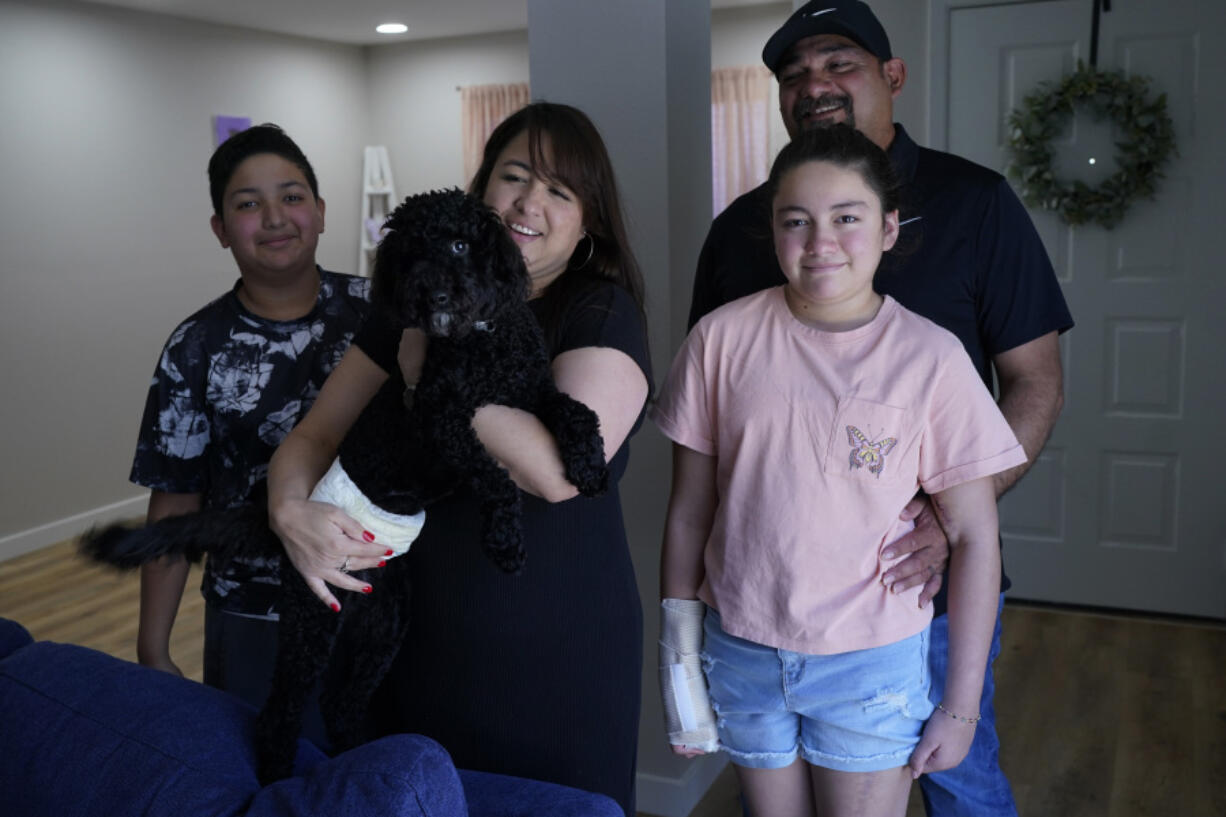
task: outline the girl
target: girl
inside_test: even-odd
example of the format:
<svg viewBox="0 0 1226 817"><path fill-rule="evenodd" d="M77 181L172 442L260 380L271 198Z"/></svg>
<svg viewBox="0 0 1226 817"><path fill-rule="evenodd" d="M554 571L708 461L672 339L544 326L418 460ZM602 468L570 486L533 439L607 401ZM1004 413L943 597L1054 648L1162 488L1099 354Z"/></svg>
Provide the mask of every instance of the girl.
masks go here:
<svg viewBox="0 0 1226 817"><path fill-rule="evenodd" d="M673 481L662 560L661 677L673 751L689 756L719 747L730 755L754 817L777 815L903 815L912 777L957 765L970 747L999 592L996 508L990 475L1025 462L1025 455L954 336L872 290L873 273L898 236L897 196L888 159L869 139L846 125L807 133L782 150L771 171L773 238L787 284L733 302L703 318L682 346L652 417L675 443ZM931 610L918 605L919 588L892 594L880 581L890 564L879 553L906 530L898 515L920 486L931 495L952 546L950 600L951 668L943 702L929 704L926 650Z"/></svg>
<svg viewBox="0 0 1226 817"><path fill-rule="evenodd" d="M601 136L583 113L569 106L536 102L508 118L492 133L470 190L497 212L521 251L534 284L531 305L544 330L558 387L597 412L609 462L611 489L602 497L583 499L565 478L553 438L533 415L496 405L479 408L472 423L482 442L525 493L523 521L528 563L522 575L505 575L481 550L478 498L463 492L428 508L425 529L408 554L414 574L410 631L385 684L391 729L425 734L441 742L458 766L557 782L610 795L632 816L641 679L642 615L616 486L628 463L628 438L640 424L649 387L649 367L639 270L627 243L612 169ZM338 603L326 585L359 592L365 584L339 570L376 567L386 549L363 541L363 528L334 507L306 501L312 485L326 470L344 434L390 373L399 367L409 385L419 378L425 343L419 332L391 330L374 316L325 384L314 407L276 453L269 473L270 517L294 564L325 603Z"/></svg>

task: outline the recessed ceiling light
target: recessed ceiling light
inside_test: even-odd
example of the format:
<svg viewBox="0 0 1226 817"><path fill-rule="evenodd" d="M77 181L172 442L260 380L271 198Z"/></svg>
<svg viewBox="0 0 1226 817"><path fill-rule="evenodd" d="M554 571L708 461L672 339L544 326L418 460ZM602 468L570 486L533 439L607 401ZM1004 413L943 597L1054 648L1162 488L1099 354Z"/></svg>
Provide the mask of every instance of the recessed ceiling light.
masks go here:
<svg viewBox="0 0 1226 817"><path fill-rule="evenodd" d="M400 34L408 31L408 26L401 23L385 23L377 26L376 31L382 34Z"/></svg>

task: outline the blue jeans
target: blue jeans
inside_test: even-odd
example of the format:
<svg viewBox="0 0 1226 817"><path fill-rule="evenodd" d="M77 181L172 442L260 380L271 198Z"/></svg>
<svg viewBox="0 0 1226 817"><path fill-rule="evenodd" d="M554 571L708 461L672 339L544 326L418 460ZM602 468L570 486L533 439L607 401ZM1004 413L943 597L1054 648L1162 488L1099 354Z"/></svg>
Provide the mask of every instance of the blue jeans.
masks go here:
<svg viewBox="0 0 1226 817"><path fill-rule="evenodd" d="M919 781L927 817L1016 817L1017 811L1009 783L999 765L999 742L995 726L993 664L1000 650L1001 614L1004 598L1002 594L992 641L980 707L981 719L977 726L974 740L966 758L955 769L922 776ZM940 702L946 678L948 659L948 615L935 617L931 626L929 665L932 678L931 699L934 704Z"/></svg>

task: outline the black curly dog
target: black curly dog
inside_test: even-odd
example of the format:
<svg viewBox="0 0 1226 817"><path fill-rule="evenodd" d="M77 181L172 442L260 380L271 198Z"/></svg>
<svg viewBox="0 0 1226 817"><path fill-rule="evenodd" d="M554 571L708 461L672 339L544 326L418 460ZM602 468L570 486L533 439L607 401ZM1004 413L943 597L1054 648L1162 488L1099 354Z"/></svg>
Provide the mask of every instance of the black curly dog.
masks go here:
<svg viewBox="0 0 1226 817"><path fill-rule="evenodd" d="M337 453L351 480L377 505L396 514L413 514L448 492L466 487L479 497L484 518L483 545L488 555L505 571L517 572L525 566L520 491L475 437L470 421L478 407L493 403L524 409L536 415L556 438L568 478L585 495L597 495L608 486L603 443L594 411L558 391L553 381L541 331L526 303L531 283L520 254L497 215L473 197L455 189L411 196L390 215L375 261L372 301L398 328L419 327L430 337L421 377L408 402L402 379L393 375L358 418ZM383 567L355 573L375 589L369 594L350 594L338 615L322 605L287 559L283 559L278 650L270 695L256 723L256 744L261 782L267 783L291 775L305 704L312 689L322 680L320 707L335 751L359 744L370 699L394 658L408 627L410 583L407 559L396 558ZM178 554L197 562L207 551L213 560L279 552L283 546L268 527L264 502L233 509L205 511L169 518L138 530L115 526L85 534L80 547L91 558L122 568L133 568L162 556ZM330 662L338 642L343 644L346 661Z"/></svg>

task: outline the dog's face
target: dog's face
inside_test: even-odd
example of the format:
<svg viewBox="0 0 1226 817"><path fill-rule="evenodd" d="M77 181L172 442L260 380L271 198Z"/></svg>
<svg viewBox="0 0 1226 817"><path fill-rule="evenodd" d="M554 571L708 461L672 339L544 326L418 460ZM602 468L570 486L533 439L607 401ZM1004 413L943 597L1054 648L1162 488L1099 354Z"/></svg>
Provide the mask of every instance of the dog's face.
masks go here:
<svg viewBox="0 0 1226 817"><path fill-rule="evenodd" d="M520 252L508 236L500 219L478 199L457 189L418 194L405 200L391 215L385 225L388 232L379 245L374 265L372 299L376 307L387 311L398 326L419 328L434 337L461 337L478 325L496 321L498 312L507 305L523 301L529 295L531 283Z"/></svg>

